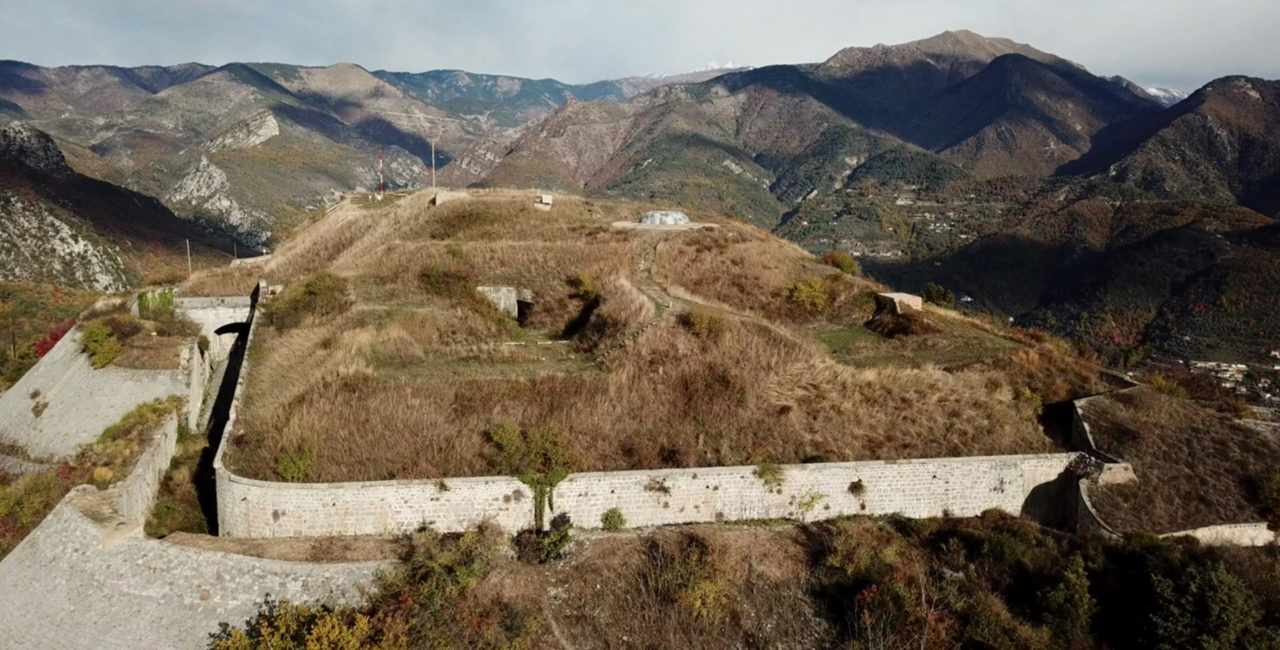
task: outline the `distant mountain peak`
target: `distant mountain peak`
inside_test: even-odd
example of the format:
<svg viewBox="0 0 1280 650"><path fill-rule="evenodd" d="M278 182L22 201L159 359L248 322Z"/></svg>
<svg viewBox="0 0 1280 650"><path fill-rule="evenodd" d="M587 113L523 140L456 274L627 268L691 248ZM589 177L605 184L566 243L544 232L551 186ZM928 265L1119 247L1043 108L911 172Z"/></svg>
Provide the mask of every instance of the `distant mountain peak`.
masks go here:
<svg viewBox="0 0 1280 650"><path fill-rule="evenodd" d="M948 61L975 64L984 64L1007 54L1018 54L1049 65L1082 69L1078 64L1007 38L984 36L972 31L962 29L942 32L927 38L894 45L878 44L871 47L855 46L842 49L818 66L825 76L843 76L872 68L887 66L904 67L924 61L940 67Z"/></svg>
<svg viewBox="0 0 1280 650"><path fill-rule="evenodd" d="M1163 87L1149 87L1144 89L1147 94L1166 107L1171 106L1187 98L1190 94L1185 91Z"/></svg>

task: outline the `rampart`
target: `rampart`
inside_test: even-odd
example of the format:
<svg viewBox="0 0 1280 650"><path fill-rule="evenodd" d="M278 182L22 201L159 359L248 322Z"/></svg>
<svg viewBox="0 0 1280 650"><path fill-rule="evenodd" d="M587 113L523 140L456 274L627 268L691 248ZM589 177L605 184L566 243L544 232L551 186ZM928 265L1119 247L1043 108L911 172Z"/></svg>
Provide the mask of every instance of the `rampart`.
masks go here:
<svg viewBox="0 0 1280 650"><path fill-rule="evenodd" d="M1079 455L1075 453L826 463L781 466L780 483L764 481L751 466L579 473L570 475L552 491L550 515L565 514L577 527L599 527L601 514L617 507L632 526L753 519L789 518L810 520L845 515L901 514L909 517L970 516L992 508L1019 514L1039 506L1034 501L1054 501L1053 485ZM330 483L282 483L237 476L224 465L225 443L214 456L220 534L229 536L274 537L372 534L410 531L426 525L440 532L457 532L489 520L510 531L534 525L533 491L512 477L472 477L448 479ZM235 431L249 362L243 364L228 418L227 433ZM247 342L251 346L255 330L251 324Z"/></svg>

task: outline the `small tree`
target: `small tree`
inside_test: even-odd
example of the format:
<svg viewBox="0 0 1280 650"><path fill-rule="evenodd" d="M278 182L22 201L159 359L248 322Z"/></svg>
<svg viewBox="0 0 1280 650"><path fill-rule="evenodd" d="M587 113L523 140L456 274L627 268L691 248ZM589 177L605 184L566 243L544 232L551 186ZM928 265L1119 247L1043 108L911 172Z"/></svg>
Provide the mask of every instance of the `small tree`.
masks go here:
<svg viewBox="0 0 1280 650"><path fill-rule="evenodd" d="M955 297L952 292L935 283L931 282L925 285L922 298L931 303L950 308L955 306Z"/></svg>
<svg viewBox="0 0 1280 650"><path fill-rule="evenodd" d="M546 507L554 509L552 489L567 476L576 461L558 434L549 429L521 429L508 423L491 427L485 434L498 449L498 464L502 471L515 476L534 491L535 527L539 530L543 529Z"/></svg>
<svg viewBox="0 0 1280 650"><path fill-rule="evenodd" d="M822 257L822 262L839 270L850 275L861 275L861 268L859 263L848 253L841 251L830 251Z"/></svg>

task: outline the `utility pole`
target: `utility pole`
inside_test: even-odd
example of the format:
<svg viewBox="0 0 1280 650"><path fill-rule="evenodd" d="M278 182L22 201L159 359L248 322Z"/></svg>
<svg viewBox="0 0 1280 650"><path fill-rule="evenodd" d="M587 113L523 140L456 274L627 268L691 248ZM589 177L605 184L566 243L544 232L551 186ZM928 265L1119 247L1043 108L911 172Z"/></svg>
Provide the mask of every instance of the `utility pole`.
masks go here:
<svg viewBox="0 0 1280 650"><path fill-rule="evenodd" d="M462 122L460 120L439 116L428 116L416 111L412 113L384 112L381 111L377 113L382 116L396 116L416 118L422 130L426 134L429 140L431 155L430 164L432 189L435 190L437 186L436 181L435 164L437 160L435 148L435 142L442 134L443 130L440 121ZM430 124L436 127L435 137L431 137L428 127L428 120L434 120Z"/></svg>
<svg viewBox="0 0 1280 650"><path fill-rule="evenodd" d="M190 244L189 239L186 239L186 248L188 271L188 277L192 276L192 264L191 259Z"/></svg>

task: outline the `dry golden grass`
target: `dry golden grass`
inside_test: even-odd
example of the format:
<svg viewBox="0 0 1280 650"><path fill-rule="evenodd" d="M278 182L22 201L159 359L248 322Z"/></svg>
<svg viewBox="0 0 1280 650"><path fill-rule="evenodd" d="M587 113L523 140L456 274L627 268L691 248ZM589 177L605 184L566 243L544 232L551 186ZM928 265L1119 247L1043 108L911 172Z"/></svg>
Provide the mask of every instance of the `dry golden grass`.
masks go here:
<svg viewBox="0 0 1280 650"><path fill-rule="evenodd" d="M240 266L226 266L214 269L198 271L180 285L180 291L184 296L247 296L255 287L262 272L261 266L255 265L242 265Z"/></svg>
<svg viewBox="0 0 1280 650"><path fill-rule="evenodd" d="M531 209L522 193L496 192L430 209L421 193L374 210L345 205L303 229L278 249L263 270L269 283L298 283L324 268L350 280L351 309L280 331L261 321L250 358L248 395L228 463L249 475L274 479L278 458L313 457L304 479L316 481L494 474L493 449L484 432L497 424L552 428L566 440L584 470L1035 452L1052 449L1019 385L992 368L947 372L933 367L858 370L837 364L803 332L819 323L864 318L876 284L836 272L795 247L744 224L724 221L720 229L662 234L614 230L604 225L641 209L635 204L558 197L550 214ZM473 293L475 284L532 288L536 302L524 329ZM830 298L824 313L807 313L787 297L788 286L815 275ZM694 304L716 327L684 327L667 307L673 294L677 312ZM572 346L534 344L571 331ZM530 346L504 346L511 339Z"/></svg>
<svg viewBox="0 0 1280 650"><path fill-rule="evenodd" d="M731 321L718 341L703 340L667 319L610 361L609 371L505 377L501 358L483 359L491 376L461 381L441 373L409 375L374 371L390 357L411 364L426 353L400 325L348 329L335 338L318 329L293 331L259 342L272 352L253 364L244 435L237 436L236 469L270 478L276 457L314 443L317 458L310 481L491 474L493 451L483 432L500 423L553 428L568 442L585 470L785 462L1049 451L1052 446L1035 425L1032 406L1014 398L1014 391L992 372L949 373L935 369L854 370L828 361L761 327ZM328 339L328 354L312 353Z"/></svg>
<svg viewBox="0 0 1280 650"><path fill-rule="evenodd" d="M847 275L814 259L793 243L782 240L740 222L730 222L717 229L686 231L666 236L658 247L654 265L654 277L661 283L672 286L673 295L694 295L735 310L777 321L803 322L812 318L787 299L787 289L806 276L815 275L824 279L832 298L824 316L837 318L849 316L859 302L856 298L860 293L883 290L883 286L868 280Z"/></svg>
<svg viewBox="0 0 1280 650"><path fill-rule="evenodd" d="M181 367L182 355L188 344L190 339L183 336L153 336L145 333L129 338L119 355L113 360L112 365L125 368L140 369L176 369Z"/></svg>
<svg viewBox="0 0 1280 650"><path fill-rule="evenodd" d="M1263 505L1258 502L1257 487L1280 467L1280 442L1184 398L1172 398L1146 386L1129 391L1088 401L1085 411L1098 447L1132 464L1139 481L1135 483L1106 486L1091 491L1092 500L1103 520L1120 531L1170 532L1217 524L1253 522L1263 520Z"/></svg>

